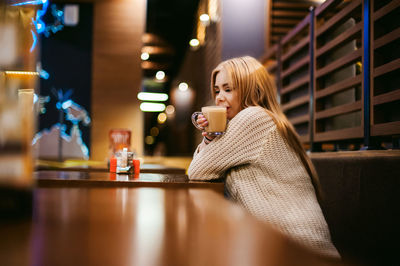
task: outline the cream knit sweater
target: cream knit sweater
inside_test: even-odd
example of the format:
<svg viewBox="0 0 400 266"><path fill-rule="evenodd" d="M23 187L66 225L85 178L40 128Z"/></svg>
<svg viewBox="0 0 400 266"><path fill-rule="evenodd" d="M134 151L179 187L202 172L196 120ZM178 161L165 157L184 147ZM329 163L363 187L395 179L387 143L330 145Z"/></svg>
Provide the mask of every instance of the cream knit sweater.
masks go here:
<svg viewBox="0 0 400 266"><path fill-rule="evenodd" d="M298 157L281 137L272 119L262 107L248 107L237 114L228 124L225 134L216 138L206 146L203 141L197 148L188 170L189 180L208 180L221 178L226 178L225 185L233 200L244 206L249 212L261 220L269 222L282 232L301 244L310 248L320 254L336 258L341 257L331 242L328 227L316 197L310 177Z"/></svg>

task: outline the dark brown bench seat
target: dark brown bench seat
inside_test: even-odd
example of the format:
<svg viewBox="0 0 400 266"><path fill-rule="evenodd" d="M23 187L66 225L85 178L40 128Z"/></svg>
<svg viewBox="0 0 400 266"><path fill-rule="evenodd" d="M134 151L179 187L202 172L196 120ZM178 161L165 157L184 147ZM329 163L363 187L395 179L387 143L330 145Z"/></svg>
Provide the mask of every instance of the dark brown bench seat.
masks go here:
<svg viewBox="0 0 400 266"><path fill-rule="evenodd" d="M322 203L322 207L331 231L332 239L345 261L357 262L363 265L400 265L400 233L400 151L366 151L319 153L312 153L311 158L319 175L321 185L324 196Z"/></svg>

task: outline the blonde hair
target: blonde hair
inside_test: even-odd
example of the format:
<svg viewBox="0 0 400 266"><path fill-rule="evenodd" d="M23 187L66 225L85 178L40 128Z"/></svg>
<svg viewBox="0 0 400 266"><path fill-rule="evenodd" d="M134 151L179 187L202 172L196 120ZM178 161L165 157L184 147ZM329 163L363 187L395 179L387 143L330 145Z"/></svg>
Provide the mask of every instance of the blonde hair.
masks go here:
<svg viewBox="0 0 400 266"><path fill-rule="evenodd" d="M230 86L233 90L237 90L238 97L241 105L240 108L242 110L250 106L258 106L263 107L272 118L276 125L279 133L282 137L294 151L298 156L311 178L318 200L322 198L318 176L312 163L305 151L294 128L281 109L276 98L277 92L273 80L263 65L253 57L247 56L225 60L214 69L211 75L211 93L214 99L216 96L214 87L217 74L224 68L229 78Z"/></svg>

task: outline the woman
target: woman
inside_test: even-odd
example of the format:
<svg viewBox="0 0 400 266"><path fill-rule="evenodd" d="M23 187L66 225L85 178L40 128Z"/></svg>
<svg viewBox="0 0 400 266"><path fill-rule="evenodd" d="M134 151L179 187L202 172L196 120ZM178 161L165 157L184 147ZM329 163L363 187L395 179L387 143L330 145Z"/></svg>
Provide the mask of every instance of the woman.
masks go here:
<svg viewBox="0 0 400 266"><path fill-rule="evenodd" d="M244 207L254 216L275 226L279 230L296 241L310 248L320 254L334 258L341 258L331 241L329 230L317 199L319 184L316 173L293 128L281 110L276 99L276 90L272 80L264 67L254 58L247 56L223 61L211 74L211 92L217 106L223 106L227 108L227 119L229 120L225 134L217 137L210 136L203 132L204 138L196 150L188 171L190 180L208 180L224 178L227 192L230 198ZM204 116L199 115L197 119L199 126L204 127L209 125Z"/></svg>

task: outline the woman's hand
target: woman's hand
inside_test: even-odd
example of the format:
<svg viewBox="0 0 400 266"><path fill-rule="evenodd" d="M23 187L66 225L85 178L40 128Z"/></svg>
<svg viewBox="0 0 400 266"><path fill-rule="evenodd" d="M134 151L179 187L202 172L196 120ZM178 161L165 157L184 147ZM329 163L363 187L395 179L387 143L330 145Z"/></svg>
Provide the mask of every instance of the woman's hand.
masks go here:
<svg viewBox="0 0 400 266"><path fill-rule="evenodd" d="M212 141L215 137L216 136L209 136L204 130L207 125L208 127L208 122L204 115L199 114L196 121L199 126L203 128L202 137L203 135L206 139L206 143L208 139L208 142Z"/></svg>
<svg viewBox="0 0 400 266"><path fill-rule="evenodd" d="M208 122L204 115L200 114L197 117L196 123L202 128L203 131L207 125L208 127Z"/></svg>

